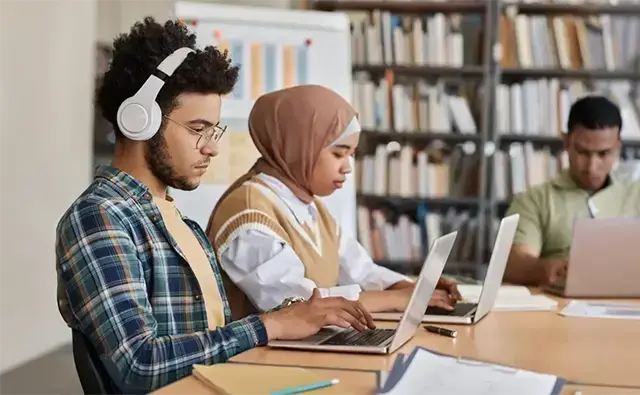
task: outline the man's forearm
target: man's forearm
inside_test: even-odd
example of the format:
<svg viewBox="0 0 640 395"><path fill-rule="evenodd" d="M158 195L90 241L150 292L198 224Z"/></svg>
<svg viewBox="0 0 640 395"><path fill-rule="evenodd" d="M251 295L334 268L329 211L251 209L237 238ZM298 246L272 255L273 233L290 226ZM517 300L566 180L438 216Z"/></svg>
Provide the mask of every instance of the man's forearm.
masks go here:
<svg viewBox="0 0 640 395"><path fill-rule="evenodd" d="M542 266L539 258L524 254L518 253L512 253L509 259L505 274L505 280L511 283L530 286L539 285L541 281L541 274Z"/></svg>
<svg viewBox="0 0 640 395"><path fill-rule="evenodd" d="M116 385L123 393L150 392L175 381L190 374L193 364L212 364L225 362L230 358L253 347L266 344L268 339L263 323L258 316L250 316L242 320L231 323L214 331L207 331L159 337L144 337L138 336L136 340L131 340L122 345L110 344L108 354L112 357L104 363Z"/></svg>

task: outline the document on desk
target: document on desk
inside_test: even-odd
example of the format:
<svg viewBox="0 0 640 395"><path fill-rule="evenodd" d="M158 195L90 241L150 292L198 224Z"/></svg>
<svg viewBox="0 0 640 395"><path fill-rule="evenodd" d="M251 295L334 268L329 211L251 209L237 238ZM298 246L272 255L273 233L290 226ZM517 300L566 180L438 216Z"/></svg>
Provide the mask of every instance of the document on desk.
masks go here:
<svg viewBox="0 0 640 395"><path fill-rule="evenodd" d="M544 295L532 295L527 287L521 286L502 285L499 289L497 298L492 310L497 311L543 311L556 310L558 305L556 301ZM458 288L464 300L473 303L478 303L482 290L483 286L477 285L460 284Z"/></svg>
<svg viewBox="0 0 640 395"><path fill-rule="evenodd" d="M313 372L304 368L234 363L223 363L211 365L193 365L193 376L217 394L248 394L265 395L284 390L332 380L333 378L329 372ZM352 389L341 383L329 387L315 390L314 393L321 394L353 394Z"/></svg>
<svg viewBox="0 0 640 395"><path fill-rule="evenodd" d="M377 394L404 395L419 394L458 395L462 394L487 395L555 395L559 394L564 384L565 380L552 375L541 374L509 367L444 355L422 348L416 348L411 354L405 357L401 364L395 364Z"/></svg>
<svg viewBox="0 0 640 395"><path fill-rule="evenodd" d="M601 318L622 319L631 319L640 320L640 303L618 302L594 302L572 301L567 304L567 305L559 314L564 316L577 317Z"/></svg>

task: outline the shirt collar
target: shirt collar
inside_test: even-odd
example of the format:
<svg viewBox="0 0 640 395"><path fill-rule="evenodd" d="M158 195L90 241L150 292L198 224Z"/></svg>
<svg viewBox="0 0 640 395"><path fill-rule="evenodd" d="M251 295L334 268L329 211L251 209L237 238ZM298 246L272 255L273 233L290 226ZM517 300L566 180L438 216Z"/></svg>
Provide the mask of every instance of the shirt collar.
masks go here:
<svg viewBox="0 0 640 395"><path fill-rule="evenodd" d="M263 173L261 173L257 176L270 187L278 195L291 211L296 218L297 221L302 224L315 220L317 212L317 208L313 202L308 204L305 203L298 198L286 185L276 178Z"/></svg>
<svg viewBox="0 0 640 395"><path fill-rule="evenodd" d="M564 169L560 174L560 175L552 180L552 184L557 187L562 189L571 190L582 189L573 179L570 174L569 169ZM605 187L602 189L605 189L615 184L617 180L613 174L609 174Z"/></svg>
<svg viewBox="0 0 640 395"><path fill-rule="evenodd" d="M145 199L150 200L151 198L149 190L147 186L129 174L110 165L103 165L96 168L94 179L98 180L102 179L114 184L121 194L130 196L136 199Z"/></svg>

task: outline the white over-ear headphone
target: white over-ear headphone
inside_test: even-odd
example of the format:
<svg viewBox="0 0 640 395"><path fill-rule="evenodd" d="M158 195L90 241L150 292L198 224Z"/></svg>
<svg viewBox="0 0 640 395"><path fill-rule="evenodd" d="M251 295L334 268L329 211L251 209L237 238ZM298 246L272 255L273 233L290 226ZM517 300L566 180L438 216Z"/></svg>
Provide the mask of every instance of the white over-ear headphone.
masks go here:
<svg viewBox="0 0 640 395"><path fill-rule="evenodd" d="M160 108L156 101L156 98L164 84L165 80L171 76L179 65L183 62L190 53L194 52L192 48L184 47L178 49L162 61L158 67L156 73L150 75L141 88L137 91L135 95L125 100L119 107L117 114L117 120L118 126L123 135L129 139L139 141L144 141L153 137L159 131L162 121L162 113Z"/></svg>

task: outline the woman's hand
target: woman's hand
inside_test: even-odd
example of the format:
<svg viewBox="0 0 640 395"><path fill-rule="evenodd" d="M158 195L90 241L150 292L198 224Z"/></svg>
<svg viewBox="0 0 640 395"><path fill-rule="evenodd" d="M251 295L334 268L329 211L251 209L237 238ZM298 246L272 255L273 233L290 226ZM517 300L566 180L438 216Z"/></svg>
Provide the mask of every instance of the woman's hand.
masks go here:
<svg viewBox="0 0 640 395"><path fill-rule="evenodd" d="M436 289L446 291L451 299L458 301L462 299L462 297L458 289L458 285L455 281L442 277L441 277L436 285Z"/></svg>

